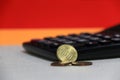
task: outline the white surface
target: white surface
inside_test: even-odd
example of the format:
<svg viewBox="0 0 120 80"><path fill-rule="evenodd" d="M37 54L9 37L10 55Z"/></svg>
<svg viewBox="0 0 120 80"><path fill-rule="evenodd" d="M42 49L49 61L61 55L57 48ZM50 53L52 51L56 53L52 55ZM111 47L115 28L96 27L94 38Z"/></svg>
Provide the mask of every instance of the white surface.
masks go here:
<svg viewBox="0 0 120 80"><path fill-rule="evenodd" d="M93 64L92 66L82 67L73 66L63 67L54 67L50 66L51 61L47 61L37 57L29 55L23 52L25 50L20 46L7 46L2 47L1 45L0 50L0 80L120 80L120 58L114 59L101 60L93 61L92 60Z"/></svg>

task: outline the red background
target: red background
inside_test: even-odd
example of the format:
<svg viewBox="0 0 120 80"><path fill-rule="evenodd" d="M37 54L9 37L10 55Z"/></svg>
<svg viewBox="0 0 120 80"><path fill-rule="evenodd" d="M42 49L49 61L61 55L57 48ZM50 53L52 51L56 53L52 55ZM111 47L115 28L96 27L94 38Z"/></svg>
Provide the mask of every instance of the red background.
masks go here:
<svg viewBox="0 0 120 80"><path fill-rule="evenodd" d="M1 29L6 28L28 28L64 28L62 27L70 28L77 27L75 28L84 27L105 27L119 23L120 23L120 0L0 0L0 27Z"/></svg>

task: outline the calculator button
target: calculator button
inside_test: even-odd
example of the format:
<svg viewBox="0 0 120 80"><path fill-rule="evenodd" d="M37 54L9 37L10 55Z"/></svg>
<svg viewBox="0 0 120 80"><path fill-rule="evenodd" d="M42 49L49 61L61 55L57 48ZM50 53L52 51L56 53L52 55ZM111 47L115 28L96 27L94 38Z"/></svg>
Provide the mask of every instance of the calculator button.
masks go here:
<svg viewBox="0 0 120 80"><path fill-rule="evenodd" d="M62 38L63 39L59 38L55 38L51 40L59 43L67 44L70 44L75 43L73 41Z"/></svg>
<svg viewBox="0 0 120 80"><path fill-rule="evenodd" d="M57 43L50 41L44 40L42 41L38 41L38 47L40 47L51 51L55 51L60 44L58 43Z"/></svg>
<svg viewBox="0 0 120 80"><path fill-rule="evenodd" d="M94 34L93 36L98 37L102 37L104 35L99 33L98 34Z"/></svg>
<svg viewBox="0 0 120 80"><path fill-rule="evenodd" d="M59 42L64 44L71 43L75 43L73 41L62 39L64 40L59 40Z"/></svg>
<svg viewBox="0 0 120 80"><path fill-rule="evenodd" d="M75 38L71 36L67 36L63 38L66 38L64 39L72 40Z"/></svg>
<svg viewBox="0 0 120 80"><path fill-rule="evenodd" d="M66 39L56 39L57 42L62 42L60 43L65 42L66 42Z"/></svg>
<svg viewBox="0 0 120 80"><path fill-rule="evenodd" d="M37 42L42 42L40 44L42 44L43 42L43 40L33 39L31 40L31 44L38 45L39 45L39 43Z"/></svg>
<svg viewBox="0 0 120 80"><path fill-rule="evenodd" d="M52 42L50 41L44 40L40 40L42 41L37 41L38 44L40 44L45 47L52 44Z"/></svg>
<svg viewBox="0 0 120 80"><path fill-rule="evenodd" d="M38 40L40 41L35 40L37 41L33 40L32 39L31 44L34 46L40 47L44 47L48 46L49 42L48 44L47 41L43 40Z"/></svg>
<svg viewBox="0 0 120 80"><path fill-rule="evenodd" d="M70 40L76 41L80 39L81 38L75 37L74 37Z"/></svg>
<svg viewBox="0 0 120 80"><path fill-rule="evenodd" d="M105 39L111 39L111 36L107 35L106 35L101 38Z"/></svg>
<svg viewBox="0 0 120 80"><path fill-rule="evenodd" d="M86 44L90 46L98 45L98 42L93 42L91 41Z"/></svg>
<svg viewBox="0 0 120 80"><path fill-rule="evenodd" d="M86 38L87 39L93 36L89 35L81 35L78 37L82 38Z"/></svg>
<svg viewBox="0 0 120 80"><path fill-rule="evenodd" d="M93 41L97 41L101 39L98 37L90 37L89 40Z"/></svg>
<svg viewBox="0 0 120 80"><path fill-rule="evenodd" d="M107 44L112 42L109 40L99 40L99 43L103 44Z"/></svg>
<svg viewBox="0 0 120 80"><path fill-rule="evenodd" d="M66 40L64 39L58 38L55 38L51 39L51 41L57 42L61 42Z"/></svg>
<svg viewBox="0 0 120 80"><path fill-rule="evenodd" d="M92 36L91 34L87 33L82 33L78 36L81 38L88 38Z"/></svg>
<svg viewBox="0 0 120 80"><path fill-rule="evenodd" d="M115 34L114 37L119 38L120 38L120 34Z"/></svg>
<svg viewBox="0 0 120 80"><path fill-rule="evenodd" d="M111 40L114 42L120 42L120 38L112 38Z"/></svg>
<svg viewBox="0 0 120 80"><path fill-rule="evenodd" d="M87 45L84 43L79 43L77 44L73 44L74 47L79 50L81 48L85 47Z"/></svg>
<svg viewBox="0 0 120 80"><path fill-rule="evenodd" d="M70 41L65 41L61 43L65 44L74 44L76 42Z"/></svg>
<svg viewBox="0 0 120 80"><path fill-rule="evenodd" d="M50 45L50 48L55 48L55 49L62 44L54 42Z"/></svg>
<svg viewBox="0 0 120 80"><path fill-rule="evenodd" d="M76 42L81 43L85 43L89 41L86 39L77 39Z"/></svg>

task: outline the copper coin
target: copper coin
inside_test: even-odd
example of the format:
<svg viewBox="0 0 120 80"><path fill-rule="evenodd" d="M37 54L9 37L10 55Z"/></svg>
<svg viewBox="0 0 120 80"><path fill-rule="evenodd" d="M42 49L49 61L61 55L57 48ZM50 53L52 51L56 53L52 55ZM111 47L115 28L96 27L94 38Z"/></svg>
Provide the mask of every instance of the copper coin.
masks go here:
<svg viewBox="0 0 120 80"><path fill-rule="evenodd" d="M73 64L69 63L66 63L58 62L55 62L51 63L51 66L69 66Z"/></svg>
<svg viewBox="0 0 120 80"><path fill-rule="evenodd" d="M92 62L86 62L79 61L75 62L72 62L72 65L75 66L87 66L92 65Z"/></svg>

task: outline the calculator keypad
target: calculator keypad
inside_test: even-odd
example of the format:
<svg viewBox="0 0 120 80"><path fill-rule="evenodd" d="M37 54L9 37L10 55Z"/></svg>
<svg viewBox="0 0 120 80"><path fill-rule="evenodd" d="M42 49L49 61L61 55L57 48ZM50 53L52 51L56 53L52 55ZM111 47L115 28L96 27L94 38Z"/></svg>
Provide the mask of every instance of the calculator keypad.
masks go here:
<svg viewBox="0 0 120 80"><path fill-rule="evenodd" d="M111 36L110 35L96 34L84 33L80 33L82 34L70 34L66 36L62 35L54 37L47 37L41 40L39 39L35 39L31 40L31 43L34 45L45 48L46 49L52 49L50 50L54 49L58 49L56 48L62 44L68 44L72 45L76 47L91 47L89 46L93 47L91 46L96 47L94 46L108 45L114 43L119 43L120 41L120 34L116 34Z"/></svg>

